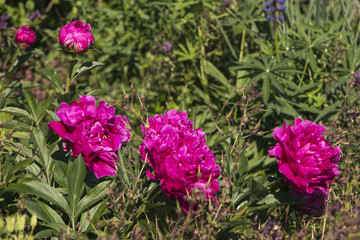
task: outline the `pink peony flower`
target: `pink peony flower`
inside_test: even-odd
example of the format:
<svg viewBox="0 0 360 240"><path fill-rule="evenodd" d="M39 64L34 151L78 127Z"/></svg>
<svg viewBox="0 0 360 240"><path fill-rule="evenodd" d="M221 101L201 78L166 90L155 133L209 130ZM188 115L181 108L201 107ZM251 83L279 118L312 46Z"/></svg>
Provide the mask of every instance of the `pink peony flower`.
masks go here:
<svg viewBox="0 0 360 240"><path fill-rule="evenodd" d="M67 49L74 50L78 53L82 52L94 43L94 38L92 34L91 33L91 28L90 24L84 24L83 21L70 21L70 23L64 26L60 29L59 36L59 40L60 44L67 48Z"/></svg>
<svg viewBox="0 0 360 240"><path fill-rule="evenodd" d="M36 40L36 33L28 26L23 26L18 29L16 34L15 37L16 42L20 45L22 49L26 49L30 47Z"/></svg>
<svg viewBox="0 0 360 240"><path fill-rule="evenodd" d="M269 149L269 153L270 157L276 157L279 165L279 172L283 174L287 179L293 183L297 191L311 194L318 190L327 195L329 187L327 183L332 183L335 176L339 174L337 162L340 160L341 152L339 147L333 148L322 134L326 129L323 125L313 123L307 120L298 119L295 120L294 126L283 123L283 129L278 127L274 129L273 136L278 143L273 147Z"/></svg>
<svg viewBox="0 0 360 240"><path fill-rule="evenodd" d="M82 95L84 96L79 96L79 102L73 101L70 106L66 103L62 102L56 112L61 121L54 121L49 123L49 128L55 131L64 141L64 151L72 149L71 155L78 156L81 154L88 169L94 172L95 176L99 178L110 175L114 175L116 172L115 162L118 160L117 156L117 152L121 147L123 142L128 142L130 138L130 132L126 127L129 123L124 116L114 115L115 109L108 104L106 106L104 101L100 101L99 106L95 106L95 97Z"/></svg>
<svg viewBox="0 0 360 240"><path fill-rule="evenodd" d="M139 146L140 153L144 161L148 161L149 166L155 171L153 173L147 170L147 176L152 179L160 180L161 188L168 198L177 197L181 205L186 212L189 210L189 203L183 199L187 194L191 195L194 190L199 190L204 192L208 198L212 199L214 195L219 189L218 181L216 180L220 174L220 169L214 160L213 151L209 150L205 142L205 133L200 129L193 129L193 122L187 119L186 111L181 113L175 110L171 110L163 115L155 115L155 118L149 117L148 119L149 127L141 126L144 136L144 143Z"/></svg>

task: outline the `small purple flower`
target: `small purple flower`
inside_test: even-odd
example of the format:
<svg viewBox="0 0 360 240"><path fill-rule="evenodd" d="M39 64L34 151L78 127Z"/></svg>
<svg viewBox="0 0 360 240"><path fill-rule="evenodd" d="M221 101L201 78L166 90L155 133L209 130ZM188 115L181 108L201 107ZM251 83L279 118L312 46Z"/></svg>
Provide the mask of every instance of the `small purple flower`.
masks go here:
<svg viewBox="0 0 360 240"><path fill-rule="evenodd" d="M359 70L356 70L355 74L354 75L355 81L354 86L360 86L360 74Z"/></svg>
<svg viewBox="0 0 360 240"><path fill-rule="evenodd" d="M263 11L268 14L267 15L266 19L269 21L273 20L274 24L277 20L282 21L284 20L284 15L281 13L286 10L285 0L265 0L265 7L263 7ZM278 11L278 15L277 13Z"/></svg>
<svg viewBox="0 0 360 240"><path fill-rule="evenodd" d="M9 15L7 14L2 14L0 18L0 30L3 29L5 29L7 26L8 25L7 20L9 19Z"/></svg>
<svg viewBox="0 0 360 240"><path fill-rule="evenodd" d="M30 20L34 20L36 18L40 18L41 16L40 11L38 10L34 11L36 12L33 11L30 13L29 18Z"/></svg>
<svg viewBox="0 0 360 240"><path fill-rule="evenodd" d="M169 43L167 43L163 45L162 48L163 51L168 52L171 50L172 45Z"/></svg>
<svg viewBox="0 0 360 240"><path fill-rule="evenodd" d="M230 5L231 4L231 0L225 0L224 2L223 0L223 4L226 6Z"/></svg>

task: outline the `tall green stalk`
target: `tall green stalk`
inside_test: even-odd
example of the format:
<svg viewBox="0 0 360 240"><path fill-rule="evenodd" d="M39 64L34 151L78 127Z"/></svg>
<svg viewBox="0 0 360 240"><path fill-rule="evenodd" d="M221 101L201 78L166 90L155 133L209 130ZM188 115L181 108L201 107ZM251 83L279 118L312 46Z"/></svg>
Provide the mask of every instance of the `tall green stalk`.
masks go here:
<svg viewBox="0 0 360 240"><path fill-rule="evenodd" d="M277 26L277 22L275 22L274 25L274 31L275 45L276 53L276 57L278 64L280 61L279 50L278 35Z"/></svg>

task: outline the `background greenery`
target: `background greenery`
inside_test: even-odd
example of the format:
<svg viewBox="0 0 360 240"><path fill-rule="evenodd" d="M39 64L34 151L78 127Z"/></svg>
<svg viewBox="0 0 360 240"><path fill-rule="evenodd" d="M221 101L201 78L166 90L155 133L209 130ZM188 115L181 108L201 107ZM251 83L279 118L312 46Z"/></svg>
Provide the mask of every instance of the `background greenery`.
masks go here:
<svg viewBox="0 0 360 240"><path fill-rule="evenodd" d="M359 93L353 77L359 66L360 3L355 0L286 0L285 20L277 25L281 61L276 61L274 24L267 21L262 10L264 2L251 0L233 1L198 0L190 1L115 0L81 1L38 0L18 1L0 0L0 14L9 13L8 27L0 32L1 87L0 92L0 149L1 167L0 210L5 220L0 219L0 233L2 238L21 238L21 234L38 238L76 239L105 237L145 239L241 239L289 239L338 239L359 237ZM142 119L171 109L186 110L191 120L206 132L208 146L213 150L222 171L220 181L219 204L202 202L197 213L187 215L181 211L176 200L167 198L161 191L158 183L147 178L144 173L147 168L136 151L140 141ZM341 172L331 192L324 217L312 218L296 212L291 206L300 200L289 195L278 174L276 160L268 157L267 149L274 144L271 131L285 121L290 123L298 117L321 123L327 127L327 139L342 148ZM78 94L94 95L115 106L118 113L127 115L133 131L131 142L119 152L118 172L116 176L98 180L86 169L82 159L74 159L62 151L58 136L48 131L47 122L58 119L54 113L60 102L76 100ZM77 57L79 62L70 62L72 55L64 52L57 40L58 30L72 19L91 24L95 42L93 48ZM37 33L37 41L29 51L19 50L14 40L16 28L24 25L30 25ZM76 82L70 94L63 95L62 85L68 76L76 76ZM37 9L42 15L32 20L28 17ZM15 219L24 219L25 223L16 227ZM171 43L171 50L167 51L162 46ZM36 216L38 221L29 223Z"/></svg>

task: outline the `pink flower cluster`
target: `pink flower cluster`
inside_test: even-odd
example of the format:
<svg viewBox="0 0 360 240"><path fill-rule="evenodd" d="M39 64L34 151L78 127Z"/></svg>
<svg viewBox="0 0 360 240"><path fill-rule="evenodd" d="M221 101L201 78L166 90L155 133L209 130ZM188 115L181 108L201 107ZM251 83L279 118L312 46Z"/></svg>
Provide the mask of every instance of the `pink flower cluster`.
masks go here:
<svg viewBox="0 0 360 240"><path fill-rule="evenodd" d="M333 148L327 140L321 134L326 130L324 126L320 124L313 123L307 120L298 119L295 120L294 126L283 123L283 129L275 127L273 134L277 144L273 147L269 149L269 153L270 157L276 157L279 165L279 172L283 174L288 181L292 182L293 186L293 193L305 199L325 199L328 194L329 183L332 183L335 176L339 174L337 162L340 160L341 152L339 147ZM312 203L308 202L298 206L301 210L302 206L308 210ZM323 195L322 198L318 196ZM318 203L314 205L320 205Z"/></svg>
<svg viewBox="0 0 360 240"><path fill-rule="evenodd" d="M71 154L76 157L81 154L88 169L94 172L95 176L99 178L110 175L114 175L116 172L115 162L118 160L117 156L117 152L121 147L123 142L128 142L131 136L130 132L126 127L130 125L124 116L114 115L116 109L108 104L106 105L104 101L100 101L99 106L96 106L94 96L79 96L79 102L73 101L70 106L66 103L61 103L59 108L56 112L61 121L54 121L49 123L49 128L55 131L64 141L64 151L72 149Z"/></svg>
<svg viewBox="0 0 360 240"><path fill-rule="evenodd" d="M23 26L18 29L16 34L15 37L16 42L22 47L20 48L26 49L30 47L36 40L36 33L28 26Z"/></svg>
<svg viewBox="0 0 360 240"><path fill-rule="evenodd" d="M181 205L186 212L189 210L189 203L183 198L197 189L204 192L209 199L212 199L214 195L219 189L218 181L216 180L220 174L220 169L214 160L213 151L209 150L205 142L205 133L200 129L193 129L193 122L187 119L188 117L186 111L181 113L175 110L171 110L162 115L155 115L155 118L149 117L148 119L149 127L141 126L144 136L144 143L138 147L142 157L155 172L147 171L147 176L152 179L160 180L161 188L164 193L170 198L174 197L178 198Z"/></svg>
<svg viewBox="0 0 360 240"><path fill-rule="evenodd" d="M70 23L65 25L60 29L59 36L59 40L60 44L67 48L67 49L77 51L75 52L79 53L83 51L93 44L95 40L92 34L91 33L91 28L90 24L84 24L83 21L70 21Z"/></svg>

